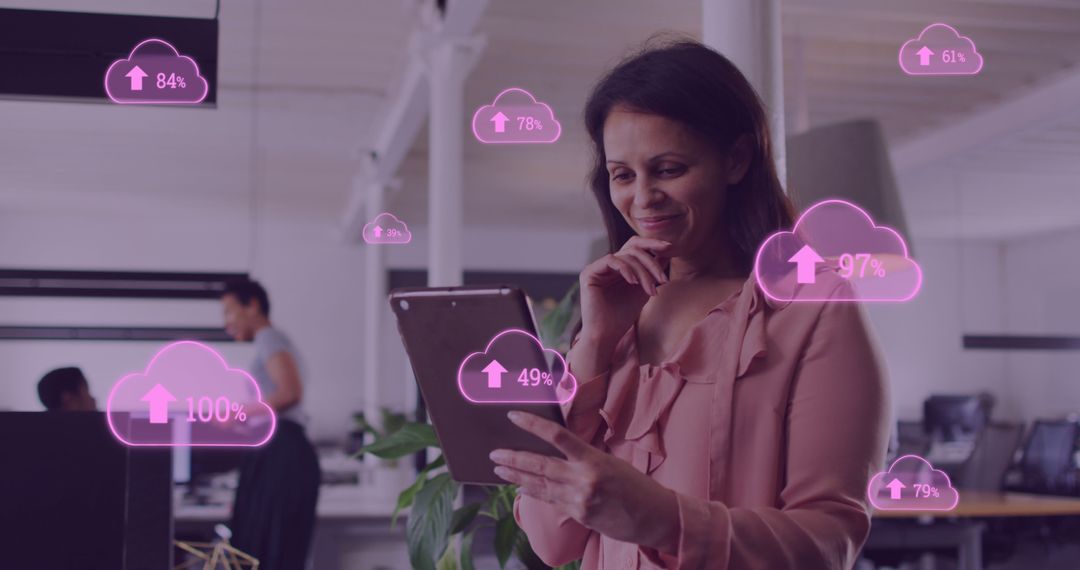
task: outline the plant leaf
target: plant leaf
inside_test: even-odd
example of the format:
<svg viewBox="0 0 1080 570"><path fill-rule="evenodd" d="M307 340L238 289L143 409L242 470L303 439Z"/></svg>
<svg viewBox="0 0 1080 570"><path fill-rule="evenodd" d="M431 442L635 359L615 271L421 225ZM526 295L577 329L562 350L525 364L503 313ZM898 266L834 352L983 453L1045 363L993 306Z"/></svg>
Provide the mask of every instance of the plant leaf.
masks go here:
<svg viewBox="0 0 1080 570"><path fill-rule="evenodd" d="M475 531L475 530L464 534L461 541L461 551L460 566L461 570L475 570L474 562L472 554L472 543Z"/></svg>
<svg viewBox="0 0 1080 570"><path fill-rule="evenodd" d="M398 515L402 509L412 504L417 494L427 480L425 473L420 473L415 481L399 494L395 508L392 515L391 528L395 528Z"/></svg>
<svg viewBox="0 0 1080 570"><path fill-rule="evenodd" d="M580 570L581 562L582 561L578 560L558 567L553 570Z"/></svg>
<svg viewBox="0 0 1080 570"><path fill-rule="evenodd" d="M450 477L449 473L442 473L428 480L417 493L410 512L406 529L406 535L412 567L417 570L435 570L435 562L441 558L448 545L449 532L453 511L453 502L459 486Z"/></svg>
<svg viewBox="0 0 1080 570"><path fill-rule="evenodd" d="M579 289L579 284L575 282L560 301L555 308L546 315L539 324L539 331L542 342L545 347L555 347L566 332L574 313L576 297Z"/></svg>
<svg viewBox="0 0 1080 570"><path fill-rule="evenodd" d="M392 515L391 528L395 528L398 515L400 510L412 504L416 494L420 490L427 479L427 474L431 471L441 466L445 465L445 457L440 454L434 461L426 466L422 471L417 474L416 480L399 494L396 506Z"/></svg>
<svg viewBox="0 0 1080 570"><path fill-rule="evenodd" d="M474 520L482 506L482 502L476 502L465 505L460 508L455 510L453 514L450 533L451 535L459 533L465 530L472 521Z"/></svg>
<svg viewBox="0 0 1080 570"><path fill-rule="evenodd" d="M458 570L457 559L457 555L453 547L450 546L436 564L437 570Z"/></svg>
<svg viewBox="0 0 1080 570"><path fill-rule="evenodd" d="M430 447L441 448L433 428L429 424L421 423L410 423L403 426L397 431L381 438L373 443L362 448L355 454L369 453L384 459L396 459Z"/></svg>
<svg viewBox="0 0 1080 570"><path fill-rule="evenodd" d="M518 527L515 519L512 513L506 513L496 524L495 542L494 543L496 555L499 562L500 568L504 568L506 563L514 549L517 539Z"/></svg>

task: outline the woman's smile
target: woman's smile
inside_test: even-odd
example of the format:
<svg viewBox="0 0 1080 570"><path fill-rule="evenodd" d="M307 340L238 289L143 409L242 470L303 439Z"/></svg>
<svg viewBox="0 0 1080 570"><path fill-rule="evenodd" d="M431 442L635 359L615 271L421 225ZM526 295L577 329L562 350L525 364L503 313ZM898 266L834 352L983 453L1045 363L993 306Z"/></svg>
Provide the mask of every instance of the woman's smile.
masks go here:
<svg viewBox="0 0 1080 570"><path fill-rule="evenodd" d="M642 230L654 233L658 233L663 232L672 228L684 218L685 214L678 213L674 214L669 214L642 216L635 217L638 226Z"/></svg>

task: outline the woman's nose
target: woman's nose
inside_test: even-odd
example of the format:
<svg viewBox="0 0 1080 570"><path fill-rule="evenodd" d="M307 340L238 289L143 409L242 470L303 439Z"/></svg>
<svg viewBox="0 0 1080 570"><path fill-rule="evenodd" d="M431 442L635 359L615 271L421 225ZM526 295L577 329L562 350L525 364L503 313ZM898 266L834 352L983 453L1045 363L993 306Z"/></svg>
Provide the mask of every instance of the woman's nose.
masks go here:
<svg viewBox="0 0 1080 570"><path fill-rule="evenodd" d="M655 205L664 199L664 194L655 184L656 180L651 177L642 176L637 178L635 182L634 195L634 205L640 209L647 209Z"/></svg>

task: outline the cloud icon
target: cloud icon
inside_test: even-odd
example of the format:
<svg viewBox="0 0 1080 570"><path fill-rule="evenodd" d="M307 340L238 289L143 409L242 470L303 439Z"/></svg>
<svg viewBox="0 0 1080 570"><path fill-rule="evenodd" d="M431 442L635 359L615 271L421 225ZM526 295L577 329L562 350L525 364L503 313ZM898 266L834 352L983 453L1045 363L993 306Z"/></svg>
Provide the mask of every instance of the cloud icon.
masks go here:
<svg viewBox="0 0 1080 570"><path fill-rule="evenodd" d="M973 41L968 36L961 36L955 28L943 23L935 23L926 27L917 38L907 40L901 47L899 54L899 64L903 71L910 75L975 75L983 68L983 57L977 50Z"/></svg>
<svg viewBox="0 0 1080 570"><path fill-rule="evenodd" d="M957 507L959 496L946 473L936 469L926 460L916 455L905 455L895 460L887 471L877 473L870 481L868 487L868 498L875 508L881 510L948 511Z"/></svg>
<svg viewBox="0 0 1080 570"><path fill-rule="evenodd" d="M480 107L475 113L472 120L472 129L477 139L482 142L495 144L504 143L554 143L561 135L561 125L548 105L536 100L530 92L520 88L508 88L497 95L492 104Z"/></svg>
<svg viewBox="0 0 1080 570"><path fill-rule="evenodd" d="M143 41L134 47L127 58L114 61L107 70L105 77L105 89L110 101L123 104L194 104L202 102L208 93L208 82L200 73L197 64L191 57L181 55L168 41L152 38Z"/></svg>
<svg viewBox="0 0 1080 570"><path fill-rule="evenodd" d="M458 387L464 397L473 403L568 403L577 392L577 381L569 371L562 355L558 351L543 348L542 344L534 335L519 329L508 329L494 336L482 352L473 352L463 359L458 372Z"/></svg>
<svg viewBox="0 0 1080 570"><path fill-rule="evenodd" d="M384 211L363 227L362 235L365 242L371 244L408 244L411 240L412 236L405 223L392 214Z"/></svg>
<svg viewBox="0 0 1080 570"><path fill-rule="evenodd" d="M108 425L118 440L130 446L254 447L265 444L273 434L276 424L274 412L263 400L257 383L247 371L229 367L224 358L209 346L193 341L180 341L165 346L151 360L144 371L126 375L117 381L110 392L106 406Z"/></svg>
<svg viewBox="0 0 1080 570"><path fill-rule="evenodd" d="M870 215L861 208L844 200L833 199L820 202L810 207L800 216L792 230L774 233L763 242L757 253L754 270L758 284L767 296L777 301L860 301L895 302L911 300L922 286L922 269L910 258L904 238L892 228L876 225ZM852 287L834 287L837 276L850 283ZM822 276L829 271L833 276Z"/></svg>

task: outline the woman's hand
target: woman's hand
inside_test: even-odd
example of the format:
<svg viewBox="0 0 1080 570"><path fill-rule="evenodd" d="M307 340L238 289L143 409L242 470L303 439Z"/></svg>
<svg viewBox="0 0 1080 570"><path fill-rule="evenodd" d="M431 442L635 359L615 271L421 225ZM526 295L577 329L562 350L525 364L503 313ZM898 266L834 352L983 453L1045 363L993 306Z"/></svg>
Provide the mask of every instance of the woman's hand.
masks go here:
<svg viewBox="0 0 1080 570"><path fill-rule="evenodd" d="M516 425L550 443L566 456L566 460L527 452L501 449L493 451L490 456L497 465L495 473L508 482L519 485L520 493L556 506L583 525L613 539L642 545L672 554L677 551L678 531L678 505L674 492L662 486L624 461L593 447L556 423L525 412L510 412L509 417Z"/></svg>
<svg viewBox="0 0 1080 570"><path fill-rule="evenodd" d="M668 241L632 236L618 252L604 256L586 266L580 275L581 307L582 328L580 338L603 348L612 348L636 320L649 297L657 294L657 286L667 282L666 270L669 260L664 254L672 247Z"/></svg>

